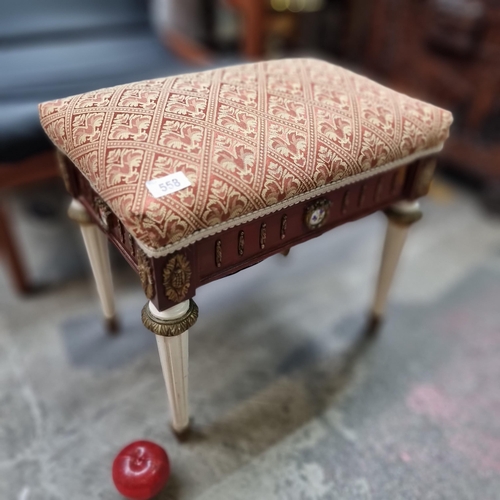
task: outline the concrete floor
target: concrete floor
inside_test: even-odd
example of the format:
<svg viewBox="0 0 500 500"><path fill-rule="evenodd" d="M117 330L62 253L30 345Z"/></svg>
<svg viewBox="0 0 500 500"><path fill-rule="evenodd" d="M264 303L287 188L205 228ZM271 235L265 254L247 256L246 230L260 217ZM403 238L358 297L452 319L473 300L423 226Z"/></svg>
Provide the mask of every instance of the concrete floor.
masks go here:
<svg viewBox="0 0 500 500"><path fill-rule="evenodd" d="M13 211L35 281L53 284L27 300L14 297L4 274L0 274L0 500L119 500L111 482L110 466L117 451L133 439L151 439L166 447L171 458L172 478L158 500L353 499L500 499L500 221L487 218L469 195L439 183L424 205L425 218L413 228L393 291L388 318L379 338L368 342L361 333L375 278L385 224L381 214L350 224L292 250L288 258L277 256L239 274L200 289L196 299L202 313L190 336L190 403L195 422L194 438L181 446L169 432L165 392L153 335L142 328L139 315L145 300L136 277L115 257L116 294L124 331L118 339L107 338L101 328L99 309L77 231L64 218L65 199L58 186L48 185L43 195L28 203L28 192L12 199Z"/></svg>

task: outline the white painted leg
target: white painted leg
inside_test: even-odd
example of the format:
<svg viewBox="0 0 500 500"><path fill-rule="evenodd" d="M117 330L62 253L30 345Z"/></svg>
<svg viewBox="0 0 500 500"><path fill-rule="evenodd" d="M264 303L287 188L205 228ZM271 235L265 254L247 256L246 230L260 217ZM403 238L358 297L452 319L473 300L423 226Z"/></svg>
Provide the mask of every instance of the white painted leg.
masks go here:
<svg viewBox="0 0 500 500"><path fill-rule="evenodd" d="M382 317L385 311L388 294L402 250L408 234L408 226L403 226L389 221L384 245L381 264L376 289L375 298L372 311L375 316Z"/></svg>
<svg viewBox="0 0 500 500"><path fill-rule="evenodd" d="M116 318L116 314L113 285L107 238L102 232L91 220L84 206L78 200L73 200L68 211L69 217L79 223L94 277L100 301L107 328L110 333L115 333L118 329L118 324Z"/></svg>
<svg viewBox="0 0 500 500"><path fill-rule="evenodd" d="M188 384L188 328L196 322L198 311L196 304L192 301L188 300L164 311L159 312L151 302L144 307L142 314L142 319L145 326L156 334L158 349L170 407L172 416L172 427L175 433L180 437L186 434L189 429Z"/></svg>
<svg viewBox="0 0 500 500"><path fill-rule="evenodd" d="M389 292L408 232L409 226L421 218L421 213L418 202L405 202L398 202L386 212L388 219L388 226L382 255L382 259L376 289L374 303L372 309L372 316L369 329L372 332L376 331L382 320L386 307Z"/></svg>
<svg viewBox="0 0 500 500"><path fill-rule="evenodd" d="M187 331L180 335L175 337L166 337L156 336L158 348L163 374L167 389L167 394L172 415L172 426L175 432L180 433L186 430L189 424L188 383L188 344L189 332Z"/></svg>

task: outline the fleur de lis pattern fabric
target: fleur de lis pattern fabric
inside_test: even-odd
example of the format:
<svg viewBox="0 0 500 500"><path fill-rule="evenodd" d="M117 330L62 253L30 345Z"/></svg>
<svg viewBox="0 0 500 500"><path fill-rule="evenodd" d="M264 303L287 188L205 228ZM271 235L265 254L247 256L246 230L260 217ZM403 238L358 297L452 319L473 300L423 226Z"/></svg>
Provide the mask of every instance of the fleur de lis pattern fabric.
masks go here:
<svg viewBox="0 0 500 500"><path fill-rule="evenodd" d="M54 144L71 159L150 256L166 254L227 227L315 195L319 189L335 189L340 181L403 163L407 159L425 155L438 149L447 138L452 118L449 112L400 94L342 68L315 59L290 59L229 67L221 69L123 85L40 104L41 123ZM191 182L191 187L157 199L146 189L146 181L182 171Z"/></svg>

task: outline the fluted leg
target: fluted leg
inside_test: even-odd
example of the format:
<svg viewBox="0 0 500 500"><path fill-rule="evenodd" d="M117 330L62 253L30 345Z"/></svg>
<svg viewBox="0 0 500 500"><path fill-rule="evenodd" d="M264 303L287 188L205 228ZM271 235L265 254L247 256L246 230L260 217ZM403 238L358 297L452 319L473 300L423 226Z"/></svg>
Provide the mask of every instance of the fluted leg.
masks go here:
<svg viewBox="0 0 500 500"><path fill-rule="evenodd" d="M383 318L385 311L389 292L394 276L408 232L409 226L420 219L422 215L419 206L419 202L410 202L404 201L396 204L386 211L388 219L388 226L382 256L382 260L376 287L375 297L371 313L371 318L369 326L369 331L373 333L378 330Z"/></svg>
<svg viewBox="0 0 500 500"><path fill-rule="evenodd" d="M116 314L113 285L107 238L97 226L92 222L88 213L84 206L78 200L73 200L69 208L68 213L69 217L79 223L90 262L101 304L107 330L111 333L116 333L118 329L118 323L116 318Z"/></svg>
<svg viewBox="0 0 500 500"><path fill-rule="evenodd" d="M188 329L196 322L198 315L198 309L194 301L188 300L160 313L150 301L143 309L142 318L144 325L156 335L157 344L171 412L172 428L179 438L185 437L189 430L188 381Z"/></svg>

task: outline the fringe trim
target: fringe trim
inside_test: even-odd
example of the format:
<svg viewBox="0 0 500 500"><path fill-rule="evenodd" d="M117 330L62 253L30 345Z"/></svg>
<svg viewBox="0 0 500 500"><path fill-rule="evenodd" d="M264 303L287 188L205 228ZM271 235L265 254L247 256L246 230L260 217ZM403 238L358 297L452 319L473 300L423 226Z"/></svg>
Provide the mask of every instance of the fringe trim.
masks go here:
<svg viewBox="0 0 500 500"><path fill-rule="evenodd" d="M187 237L177 242L158 249L150 248L135 238L137 244L149 257L154 258L162 257L187 247L196 242L227 230L300 203L316 197L336 190L345 186L374 176L430 155L435 154L442 150L444 143L433 148L418 152L404 158L389 163L377 168L351 176L334 183L326 185L320 187L271 206L253 212L198 231Z"/></svg>

